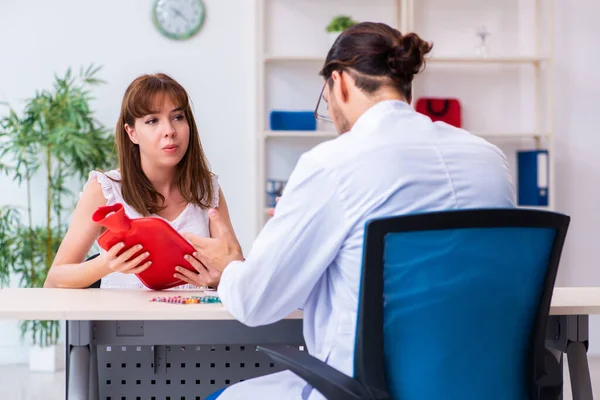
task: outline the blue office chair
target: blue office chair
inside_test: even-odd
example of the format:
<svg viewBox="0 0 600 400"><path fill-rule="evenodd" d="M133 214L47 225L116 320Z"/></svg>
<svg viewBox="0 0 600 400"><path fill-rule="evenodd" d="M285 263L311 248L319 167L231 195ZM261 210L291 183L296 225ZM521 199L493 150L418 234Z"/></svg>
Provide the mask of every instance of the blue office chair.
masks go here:
<svg viewBox="0 0 600 400"><path fill-rule="evenodd" d="M545 347L545 330L560 257L570 220L568 216L544 211L517 209L490 209L436 212L376 219L366 224L362 275L359 300L353 377L349 377L306 353L291 349L277 350L260 347L280 364L286 366L329 399L469 400L520 399L559 399L562 392L562 365Z"/></svg>

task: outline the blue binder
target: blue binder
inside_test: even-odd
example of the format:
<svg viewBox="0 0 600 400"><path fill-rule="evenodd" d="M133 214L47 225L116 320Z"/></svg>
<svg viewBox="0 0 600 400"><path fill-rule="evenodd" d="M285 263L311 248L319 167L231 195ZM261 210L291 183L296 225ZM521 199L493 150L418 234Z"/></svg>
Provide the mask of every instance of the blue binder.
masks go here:
<svg viewBox="0 0 600 400"><path fill-rule="evenodd" d="M305 131L312 131L316 130L316 120L313 111L285 111L275 110L270 112L270 129L274 131L286 130Z"/></svg>
<svg viewBox="0 0 600 400"><path fill-rule="evenodd" d="M549 159L547 150L533 150L529 151L517 151L518 188L517 192L518 204L522 206L548 206L549 184Z"/></svg>

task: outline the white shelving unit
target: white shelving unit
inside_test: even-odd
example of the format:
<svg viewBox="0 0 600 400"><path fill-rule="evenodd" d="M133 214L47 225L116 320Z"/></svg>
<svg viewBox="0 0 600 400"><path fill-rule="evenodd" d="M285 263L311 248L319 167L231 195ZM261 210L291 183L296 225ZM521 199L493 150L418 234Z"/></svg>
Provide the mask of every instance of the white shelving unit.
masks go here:
<svg viewBox="0 0 600 400"><path fill-rule="evenodd" d="M446 6L450 10L454 7L463 11L465 7L494 7L500 4L470 0L373 0L362 4L366 11L373 13L376 7L386 7L381 22L389 23L404 33L415 32L434 43L434 52L427 58L426 71L418 75L413 85L413 106L420 96L444 96L461 98L460 94L454 96L451 88L455 78L468 79L473 76L473 85L477 87L471 97L487 94L499 114L512 107L518 111L510 115L500 116L498 122L529 119L528 127L505 128L503 123L495 123L479 128L477 112L489 114L487 110L478 110L478 98L467 105L463 104L463 125L465 129L498 145L509 156L519 149L547 148L549 154L549 205L546 209L554 209L555 173L552 111L553 97L552 76L553 54L553 3L540 0L516 0L510 4L519 6L514 12L520 12L523 7L533 20L520 25L532 30L531 35L516 33L518 39L524 38L533 41L528 51L513 49L491 53L488 58L461 54L443 47L450 40L445 36L465 37L459 28L446 30L440 38L442 49L435 39L421 29L428 21L428 13L439 13L438 8ZM274 99L300 98L310 86L314 84L314 98L309 97L291 109L314 110L322 82L317 74L324 62L327 50L323 51L323 43L316 43L314 51L307 46L308 39L302 42L302 46L278 46L286 51L274 51L270 35L280 35L270 30L277 24L298 35L309 32L312 38L319 29L325 42L326 38L322 21L338 14L349 14L359 20L368 20L347 11L346 6L360 7L360 2L350 0L322 1L317 3L313 0L293 0L296 8L303 2L319 4L321 8L314 13L315 25L313 30L302 31L312 16L306 11L299 12L295 9L283 10L284 17L289 18L299 14L304 19L296 26L293 21L282 20L272 8L292 7L290 0L257 0L257 62L257 96L259 116L257 130L257 200L260 208L257 212L259 230L266 221L266 180L273 177L268 160L279 154L289 154L288 147L303 152L321 141L335 138L337 134L332 131L269 131L269 111L282 107ZM520 91L495 101L492 87L495 77L499 79L500 89L506 89L504 82L518 81ZM506 12L486 12L478 9L470 10L484 18L491 18L499 27L503 27L502 17L508 21ZM279 86L288 89L302 79L307 83L288 96L274 95ZM531 97L533 104L524 104L522 113L517 105L522 97ZM479 89L476 79L483 79L485 86ZM513 164L513 174L516 184L517 172ZM462 49L474 46L469 42ZM278 77L274 84L272 74ZM496 38L503 34L496 31ZM523 92L523 85L530 87ZM296 160L289 160L294 165ZM445 16L443 22L449 21Z"/></svg>
<svg viewBox="0 0 600 400"><path fill-rule="evenodd" d="M428 64L436 64L440 63L449 64L485 64L489 65L498 64L539 64L549 60L545 57L430 57L426 59ZM326 58L321 56L301 55L266 55L263 59L264 63L306 62L312 62L322 64Z"/></svg>

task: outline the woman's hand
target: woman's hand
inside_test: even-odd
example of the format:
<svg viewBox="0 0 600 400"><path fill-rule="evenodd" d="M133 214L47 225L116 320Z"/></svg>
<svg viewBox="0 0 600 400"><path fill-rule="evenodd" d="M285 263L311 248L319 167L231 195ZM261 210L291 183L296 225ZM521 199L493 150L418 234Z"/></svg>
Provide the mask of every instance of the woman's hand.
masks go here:
<svg viewBox="0 0 600 400"><path fill-rule="evenodd" d="M103 253L100 257L104 266L112 272L120 272L126 274L136 274L141 272L150 267L151 261L143 263L144 260L149 256L149 252L145 252L132 259L130 258L142 249L142 245L133 246L123 252L117 256L117 254L125 247L124 243L118 243L111 247L108 252Z"/></svg>
<svg viewBox="0 0 600 400"><path fill-rule="evenodd" d="M214 269L207 269L199 260L192 256L188 255L183 257L193 266L196 271L191 271L186 268L179 266L176 267L177 273L174 274L174 277L192 285L199 286L204 286L217 287L220 280L221 272Z"/></svg>

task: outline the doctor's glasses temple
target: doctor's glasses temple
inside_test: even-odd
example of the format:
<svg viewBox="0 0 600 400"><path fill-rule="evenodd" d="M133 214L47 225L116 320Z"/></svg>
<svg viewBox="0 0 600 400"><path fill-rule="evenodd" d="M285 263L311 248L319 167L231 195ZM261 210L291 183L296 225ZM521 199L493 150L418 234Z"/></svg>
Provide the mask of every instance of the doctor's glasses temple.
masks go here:
<svg viewBox="0 0 600 400"><path fill-rule="evenodd" d="M327 83L326 81L322 89L315 109L314 114L315 119L331 123L333 122L332 119L327 116L324 115L319 113L319 108L321 101L323 97L324 90Z"/></svg>

